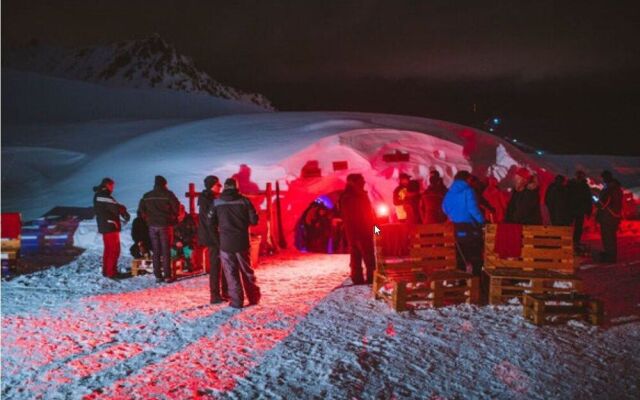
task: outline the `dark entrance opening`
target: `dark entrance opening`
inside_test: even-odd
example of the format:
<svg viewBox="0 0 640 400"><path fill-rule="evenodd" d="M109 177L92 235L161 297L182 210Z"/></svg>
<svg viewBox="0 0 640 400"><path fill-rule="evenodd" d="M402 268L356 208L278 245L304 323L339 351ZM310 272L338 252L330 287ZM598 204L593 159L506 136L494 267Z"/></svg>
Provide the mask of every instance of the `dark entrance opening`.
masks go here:
<svg viewBox="0 0 640 400"><path fill-rule="evenodd" d="M335 191L330 193L319 196L307 207L297 222L295 229L295 245L297 249L304 252L325 253L330 254L347 253L348 250L342 222L339 218L337 207L338 200L342 191Z"/></svg>

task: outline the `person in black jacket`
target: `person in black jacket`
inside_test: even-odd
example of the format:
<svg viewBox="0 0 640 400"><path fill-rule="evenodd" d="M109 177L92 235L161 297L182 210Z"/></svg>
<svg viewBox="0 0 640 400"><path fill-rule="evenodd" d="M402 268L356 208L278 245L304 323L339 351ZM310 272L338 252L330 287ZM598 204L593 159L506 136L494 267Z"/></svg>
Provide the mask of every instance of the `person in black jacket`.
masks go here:
<svg viewBox="0 0 640 400"><path fill-rule="evenodd" d="M173 192L169 191L167 187L167 182L165 178L159 175L155 177L154 185L154 189L144 194L139 204L139 209L149 227L149 233L151 240L153 252L153 266L156 282L173 282L174 278L171 275L170 254L171 240L173 232L173 227L177 222L180 203Z"/></svg>
<svg viewBox="0 0 640 400"><path fill-rule="evenodd" d="M505 222L510 223L530 225L542 225L542 219L540 209L540 198L537 177L533 175L525 168L520 168L516 173L515 180L516 178L515 187L512 196L508 204L505 218Z"/></svg>
<svg viewBox="0 0 640 400"><path fill-rule="evenodd" d="M568 200L571 219L574 229L573 236L574 248L577 249L581 248L581 240L583 229L584 218L591 215L593 206L591 191L586 180L585 172L578 170L575 174L575 179L570 180L567 187L568 189Z"/></svg>
<svg viewBox="0 0 640 400"><path fill-rule="evenodd" d="M200 246L205 246L208 253L209 269L210 303L215 304L222 303L224 299L228 299L227 288L227 283L221 268L220 259L220 241L217 226L213 226L207 215L214 199L219 197L221 186L218 177L210 175L204 179L204 183L205 187L198 197L199 221L197 233L198 235L198 242Z"/></svg>
<svg viewBox="0 0 640 400"><path fill-rule="evenodd" d="M545 205L547 206L552 225L557 226L568 226L571 222L571 214L569 208L569 202L568 189L565 183L565 177L561 175L557 175L554 180L547 189L545 196Z"/></svg>
<svg viewBox="0 0 640 400"><path fill-rule="evenodd" d="M99 233L103 236L104 247L103 258L103 267L102 272L104 277L113 278L117 278L117 264L120 253L120 245L121 217L125 223L129 221L130 216L124 205L120 204L113 198L112 194L116 183L110 178L104 178L99 185L93 188L94 192L93 204Z"/></svg>
<svg viewBox="0 0 640 400"><path fill-rule="evenodd" d="M344 227L350 250L350 274L352 282L356 285L372 283L375 267L375 260L373 240L373 232L375 220L375 215L367 193L364 189L365 182L362 174L350 174L347 178L347 182L345 190L341 195L339 201L339 212L340 216L344 222ZM363 259L366 267L366 280L363 276L362 263Z"/></svg>
<svg viewBox="0 0 640 400"><path fill-rule="evenodd" d="M131 257L138 258L149 257L151 250L151 240L149 234L149 229L141 214L140 210L138 210L137 217L132 221L131 235L134 243L130 248Z"/></svg>
<svg viewBox="0 0 640 400"><path fill-rule="evenodd" d="M604 170L601 175L604 185L603 189L596 204L597 210L596 218L600 225L601 237L603 248L602 261L615 263L617 260L617 231L621 220L623 192L618 181L614 179L610 171Z"/></svg>
<svg viewBox="0 0 640 400"><path fill-rule="evenodd" d="M249 232L249 226L258 224L258 215L251 201L239 193L235 179L229 177L224 184L224 189L220 197L214 200L208 212L208 217L212 226L218 226L220 237L220 255L227 282L231 308L243 308L244 294L246 294L250 305L258 304L261 296L259 288L256 284L255 274L251 266Z"/></svg>

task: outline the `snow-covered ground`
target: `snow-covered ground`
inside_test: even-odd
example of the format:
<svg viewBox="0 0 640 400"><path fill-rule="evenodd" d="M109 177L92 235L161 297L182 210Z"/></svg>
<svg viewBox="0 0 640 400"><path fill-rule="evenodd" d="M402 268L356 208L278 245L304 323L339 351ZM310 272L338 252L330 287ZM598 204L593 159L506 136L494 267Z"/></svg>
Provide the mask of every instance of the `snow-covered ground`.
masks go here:
<svg viewBox="0 0 640 400"><path fill-rule="evenodd" d="M640 389L640 261L616 265L588 266L580 271L588 291L604 299L610 322L601 329L575 320L560 326L538 328L523 320L521 305L479 307L466 305L396 314L383 303L373 299L368 286L349 286L347 255L318 255L287 252L263 260L256 273L264 296L260 305L237 311L222 305L208 305L208 277L202 276L159 286L150 274L116 282L100 276L101 246L92 244L77 260L67 265L2 282L2 399L242 398L423 399L495 398L550 399L585 398L638 399ZM130 259L123 255L119 267L124 270Z"/></svg>

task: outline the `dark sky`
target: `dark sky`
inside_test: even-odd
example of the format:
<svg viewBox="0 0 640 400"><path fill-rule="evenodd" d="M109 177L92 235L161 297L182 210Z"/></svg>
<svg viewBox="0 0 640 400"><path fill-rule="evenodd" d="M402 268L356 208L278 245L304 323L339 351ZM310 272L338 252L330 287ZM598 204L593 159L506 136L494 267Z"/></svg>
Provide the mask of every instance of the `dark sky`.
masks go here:
<svg viewBox="0 0 640 400"><path fill-rule="evenodd" d="M35 37L47 43L71 46L97 44L147 36L155 31L215 78L249 90L262 91L281 109L337 109L400 113L452 119L463 123L476 123L486 115L500 113L515 126L537 123L545 133L570 130L568 144L578 137L593 136L610 125L602 123L588 133L571 124L600 111L616 121L616 128L628 130L638 126L640 82L640 7L633 2L579 1L490 1L466 0L428 1L167 1L2 1L2 46L20 45ZM565 108L569 102L572 115L554 114L555 108ZM471 104L476 103L483 115L468 115ZM590 147L598 142L593 138L587 138Z"/></svg>

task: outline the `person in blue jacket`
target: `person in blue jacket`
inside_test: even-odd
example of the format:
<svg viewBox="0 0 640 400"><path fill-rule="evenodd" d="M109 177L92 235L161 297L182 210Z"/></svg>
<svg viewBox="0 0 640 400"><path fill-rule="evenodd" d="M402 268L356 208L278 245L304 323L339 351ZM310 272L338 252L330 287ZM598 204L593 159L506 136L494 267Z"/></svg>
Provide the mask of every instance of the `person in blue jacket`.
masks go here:
<svg viewBox="0 0 640 400"><path fill-rule="evenodd" d="M460 171L454 176L454 181L444 198L442 206L443 210L448 217L454 224L456 239L458 246L458 268L464 270L468 270L467 266L470 266L474 275L480 276L483 262L482 258L483 246L482 225L485 221L482 213L479 209L475 191L469 183L471 176L469 172L465 171Z"/></svg>

